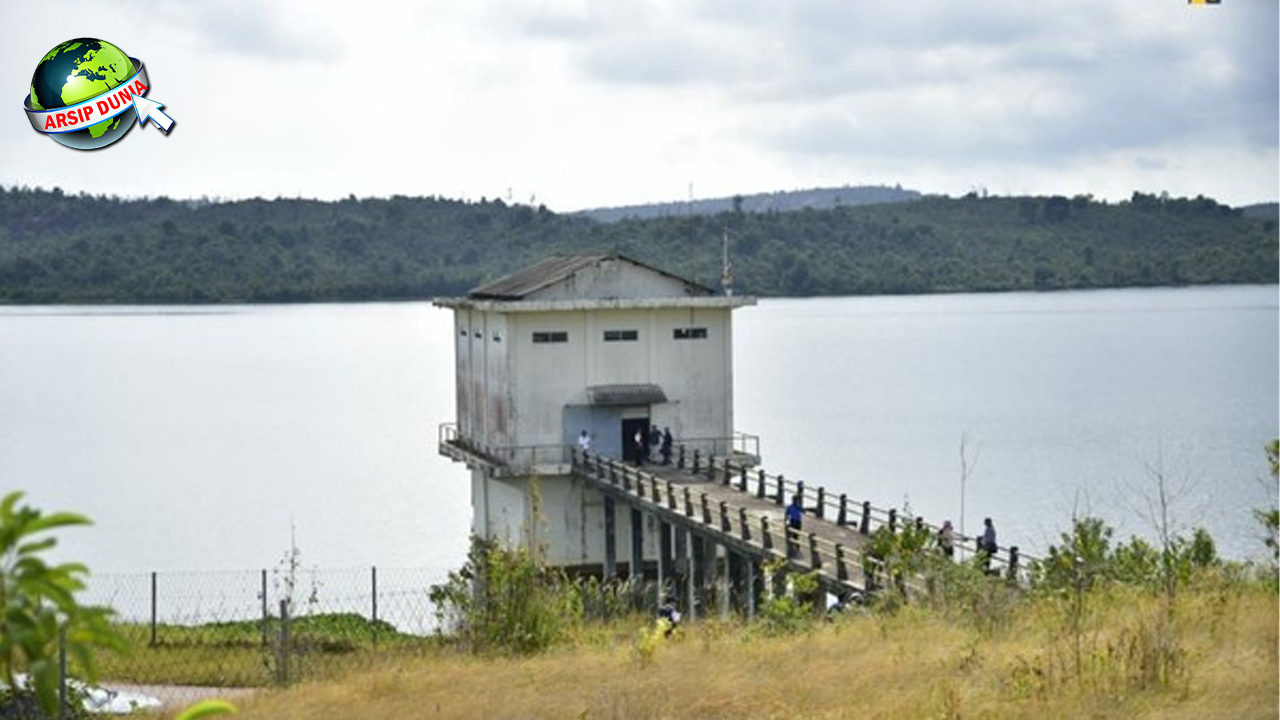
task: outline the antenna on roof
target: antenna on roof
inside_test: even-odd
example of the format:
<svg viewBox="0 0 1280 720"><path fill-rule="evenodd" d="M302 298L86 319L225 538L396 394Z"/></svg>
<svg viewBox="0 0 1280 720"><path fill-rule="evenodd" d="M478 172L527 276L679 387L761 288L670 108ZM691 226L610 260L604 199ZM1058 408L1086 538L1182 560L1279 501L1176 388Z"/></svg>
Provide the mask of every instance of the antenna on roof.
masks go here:
<svg viewBox="0 0 1280 720"><path fill-rule="evenodd" d="M725 296L733 296L733 270L731 261L729 255L729 250L730 240L727 228L723 229L721 284L723 288Z"/></svg>

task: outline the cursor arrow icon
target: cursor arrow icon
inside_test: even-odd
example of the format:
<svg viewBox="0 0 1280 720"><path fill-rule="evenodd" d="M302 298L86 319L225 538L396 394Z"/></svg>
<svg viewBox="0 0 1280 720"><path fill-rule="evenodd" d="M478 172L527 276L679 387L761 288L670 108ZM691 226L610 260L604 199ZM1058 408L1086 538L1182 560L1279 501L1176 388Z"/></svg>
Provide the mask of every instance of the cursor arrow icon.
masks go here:
<svg viewBox="0 0 1280 720"><path fill-rule="evenodd" d="M167 134L175 121L160 110L163 104L139 95L133 95L132 100L140 126L145 126L147 119L151 120L163 131Z"/></svg>

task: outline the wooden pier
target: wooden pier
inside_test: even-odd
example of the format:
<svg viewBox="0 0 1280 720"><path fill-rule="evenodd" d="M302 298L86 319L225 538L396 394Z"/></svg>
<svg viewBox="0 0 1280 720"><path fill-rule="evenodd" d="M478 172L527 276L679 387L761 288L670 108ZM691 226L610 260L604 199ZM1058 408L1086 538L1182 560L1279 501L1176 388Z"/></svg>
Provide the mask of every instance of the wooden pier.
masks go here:
<svg viewBox="0 0 1280 720"><path fill-rule="evenodd" d="M614 532L619 503L632 515L631 528L639 528L642 515L654 516L660 524L656 581L660 588L674 589L680 561L687 557L693 572L686 580L692 606L695 589L714 584L718 567L721 577L719 584L731 590L720 598L732 597L748 615L754 614L761 582L760 566L771 561L781 562L792 572L816 572L821 588L838 597L864 594L887 583L882 562L866 553L872 534L883 527L895 532L910 523L938 532L921 518L904 516L895 509L879 509L866 500L856 501L844 494L833 496L822 487L809 486L736 462L733 456L707 457L681 449L669 465L649 463L640 466L573 448L571 452L573 473L592 482L605 498L606 576L617 576ZM1014 547L1003 547L991 557L989 574L1017 581L1024 580L1026 558ZM801 531L788 528L784 519L785 506L798 496L805 512ZM645 554L640 533L633 531L628 568L642 568ZM977 553L972 540L956 537L956 560L963 561ZM910 593L922 590L920 578L898 579ZM724 549L723 558L715 551L716 545Z"/></svg>

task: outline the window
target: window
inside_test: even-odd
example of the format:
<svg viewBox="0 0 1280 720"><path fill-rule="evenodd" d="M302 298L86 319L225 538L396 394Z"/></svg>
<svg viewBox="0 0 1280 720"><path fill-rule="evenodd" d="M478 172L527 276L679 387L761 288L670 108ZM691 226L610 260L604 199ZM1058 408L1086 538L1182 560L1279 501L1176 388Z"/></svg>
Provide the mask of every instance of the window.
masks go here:
<svg viewBox="0 0 1280 720"><path fill-rule="evenodd" d="M533 332L532 339L534 343L568 343L568 333L563 331L551 331L549 332Z"/></svg>
<svg viewBox="0 0 1280 720"><path fill-rule="evenodd" d="M466 338L469 334L469 332L467 328L461 328L460 331L460 336Z"/></svg>
<svg viewBox="0 0 1280 720"><path fill-rule="evenodd" d="M638 330L604 330L604 342L627 341L638 341Z"/></svg>
<svg viewBox="0 0 1280 720"><path fill-rule="evenodd" d="M496 330L493 334L493 340L494 342L499 343L502 341L501 336Z"/></svg>
<svg viewBox="0 0 1280 720"><path fill-rule="evenodd" d="M689 328L675 328L673 332L673 338L677 340L700 339L707 339L707 328L703 327L691 327Z"/></svg>
<svg viewBox="0 0 1280 720"><path fill-rule="evenodd" d="M475 330L472 336L476 339L482 339L483 337L481 331L477 330Z"/></svg>

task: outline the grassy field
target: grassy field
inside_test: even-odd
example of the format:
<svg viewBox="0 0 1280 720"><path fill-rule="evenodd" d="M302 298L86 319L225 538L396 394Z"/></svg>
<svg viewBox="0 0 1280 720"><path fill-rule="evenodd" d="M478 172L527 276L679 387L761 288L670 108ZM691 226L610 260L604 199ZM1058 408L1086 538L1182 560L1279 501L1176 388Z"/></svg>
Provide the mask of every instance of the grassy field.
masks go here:
<svg viewBox="0 0 1280 720"><path fill-rule="evenodd" d="M1081 603L1044 598L996 608L994 621L975 622L973 613L950 615L920 607L844 616L797 634L770 637L759 624L703 622L687 626L671 641L646 631L647 619L582 630L575 643L529 658L479 658L440 648L414 657L380 656L345 677L305 683L285 690L265 690L240 704L245 720L424 718L760 719L849 718L1009 719L1100 718L1196 720L1278 717L1278 608L1276 591L1256 585L1205 584L1180 593L1171 608L1160 595L1123 588L1090 595Z"/></svg>

